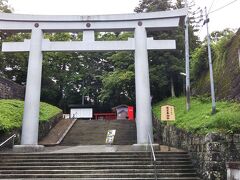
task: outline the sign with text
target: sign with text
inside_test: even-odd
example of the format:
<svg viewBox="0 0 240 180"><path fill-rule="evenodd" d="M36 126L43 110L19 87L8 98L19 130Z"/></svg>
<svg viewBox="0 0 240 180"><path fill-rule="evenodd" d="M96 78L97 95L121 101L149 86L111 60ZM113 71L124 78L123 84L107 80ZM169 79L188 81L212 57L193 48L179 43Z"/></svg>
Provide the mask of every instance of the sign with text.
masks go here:
<svg viewBox="0 0 240 180"><path fill-rule="evenodd" d="M161 120L164 121L175 121L175 111L174 106L166 105L167 106L162 106L161 109Z"/></svg>
<svg viewBox="0 0 240 180"><path fill-rule="evenodd" d="M114 141L115 133L116 135L116 130L108 130L106 140L106 144L112 144Z"/></svg>

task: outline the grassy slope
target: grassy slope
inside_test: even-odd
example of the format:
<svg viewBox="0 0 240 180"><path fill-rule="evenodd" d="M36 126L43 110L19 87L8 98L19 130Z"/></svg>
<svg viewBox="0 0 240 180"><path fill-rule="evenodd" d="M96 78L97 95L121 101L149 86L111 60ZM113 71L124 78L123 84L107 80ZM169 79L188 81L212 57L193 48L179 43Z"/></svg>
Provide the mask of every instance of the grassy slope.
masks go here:
<svg viewBox="0 0 240 180"><path fill-rule="evenodd" d="M240 133L240 105L236 103L224 102L217 102L217 112L215 115L211 115L211 102L206 100L197 99L195 98L191 99L191 110L188 112L186 112L185 107L185 97L179 97L181 98L167 99L159 103L154 105L153 109L154 115L160 119L160 106L168 104L175 106L176 120L173 124L180 128L184 129L188 131L201 134L205 134L209 132L235 133Z"/></svg>
<svg viewBox="0 0 240 180"><path fill-rule="evenodd" d="M216 97L219 99L226 99L230 100L233 99L240 102L240 72L238 56L238 49L240 45L240 28L235 36L234 36L228 40L225 38L221 39L218 43L213 45L213 72L215 88ZM210 84L209 71L205 72L202 72L201 77L196 81L192 87L197 95L203 95L210 94L210 90L209 85Z"/></svg>
<svg viewBox="0 0 240 180"><path fill-rule="evenodd" d="M9 131L13 129L21 127L23 114L24 104L24 102L19 100L0 100L0 131L5 132ZM41 103L40 114L40 121L46 121L55 115L61 112L62 111L58 108L54 106L50 105L46 103Z"/></svg>

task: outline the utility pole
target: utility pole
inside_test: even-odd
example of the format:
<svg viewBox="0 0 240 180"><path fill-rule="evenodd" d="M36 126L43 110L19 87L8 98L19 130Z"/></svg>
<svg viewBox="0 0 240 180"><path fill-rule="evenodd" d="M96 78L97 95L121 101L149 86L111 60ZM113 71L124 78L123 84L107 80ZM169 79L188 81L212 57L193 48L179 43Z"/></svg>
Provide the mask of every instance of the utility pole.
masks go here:
<svg viewBox="0 0 240 180"><path fill-rule="evenodd" d="M209 28L208 27L209 19L207 11L207 9L205 6L205 12L206 20L205 18L204 24L206 24L207 32L207 37L208 53L209 64L210 78L211 91L212 103L212 114L215 114L216 112L216 104L215 99L214 84L213 74L212 61L211 51L210 42Z"/></svg>
<svg viewBox="0 0 240 180"><path fill-rule="evenodd" d="M185 18L185 63L186 79L186 110L189 111L190 109L190 80L189 63L189 16L187 12L187 16ZM185 0L185 8L189 9L188 8L188 4L187 0Z"/></svg>
<svg viewBox="0 0 240 180"><path fill-rule="evenodd" d="M82 99L82 105L86 104L85 103L85 94L84 90L83 90ZM83 79L83 89L84 89L85 85L85 81Z"/></svg>

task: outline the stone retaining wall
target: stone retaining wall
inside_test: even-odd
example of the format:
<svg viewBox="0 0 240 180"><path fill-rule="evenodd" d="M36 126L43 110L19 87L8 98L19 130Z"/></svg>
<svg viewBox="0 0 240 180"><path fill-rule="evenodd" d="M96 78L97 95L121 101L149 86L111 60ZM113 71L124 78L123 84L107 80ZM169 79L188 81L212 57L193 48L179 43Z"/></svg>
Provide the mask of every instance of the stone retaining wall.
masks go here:
<svg viewBox="0 0 240 180"><path fill-rule="evenodd" d="M46 136L48 134L52 127L54 127L62 118L62 112L52 117L49 121L41 122L40 121L39 128L39 134L38 136L39 140ZM1 143L11 136L11 135L16 134L17 137L15 139L15 144L20 144L21 132L21 128L14 130L10 132L2 134L0 132L0 143ZM11 141L7 144L7 147L11 147L12 146L12 142Z"/></svg>
<svg viewBox="0 0 240 180"><path fill-rule="evenodd" d="M185 150L189 152L193 160L193 164L197 170L198 175L204 180L222 180L227 179L227 173L226 162L231 161L240 161L240 134L230 135L218 134L212 133L205 135L196 135L177 128L174 126L168 126L161 123L157 120L155 120L155 137L156 141L160 144L166 145L170 144L170 146Z"/></svg>
<svg viewBox="0 0 240 180"><path fill-rule="evenodd" d="M18 84L10 80L6 79L2 77L0 77L0 99L24 99L25 89L25 87Z"/></svg>

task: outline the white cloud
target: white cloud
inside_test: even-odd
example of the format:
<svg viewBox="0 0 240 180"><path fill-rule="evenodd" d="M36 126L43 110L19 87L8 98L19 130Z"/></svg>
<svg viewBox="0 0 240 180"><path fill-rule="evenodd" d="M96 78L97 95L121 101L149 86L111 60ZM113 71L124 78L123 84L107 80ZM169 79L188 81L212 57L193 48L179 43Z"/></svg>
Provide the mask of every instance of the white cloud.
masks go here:
<svg viewBox="0 0 240 180"><path fill-rule="evenodd" d="M61 15L59 14L66 15L85 15L108 14L125 13L129 13L133 12L133 10L138 4L139 0L66 0L68 1L62 0L9 0L9 2L14 8L16 13L29 14L50 14Z"/></svg>
<svg viewBox="0 0 240 180"><path fill-rule="evenodd" d="M240 2L239 0L234 3L220 10L213 13L210 13L209 18L210 18L209 29L210 31L221 30L225 29L226 28L236 28L234 29L240 28ZM211 9L210 12L215 10L233 1L231 0L215 0ZM197 5L204 9L205 6L209 9L213 1L214 0L195 0ZM206 31L204 26L200 33L201 37L204 37L206 35Z"/></svg>

